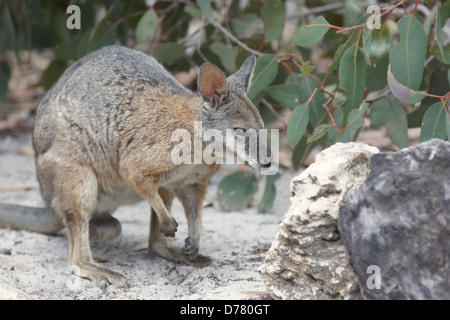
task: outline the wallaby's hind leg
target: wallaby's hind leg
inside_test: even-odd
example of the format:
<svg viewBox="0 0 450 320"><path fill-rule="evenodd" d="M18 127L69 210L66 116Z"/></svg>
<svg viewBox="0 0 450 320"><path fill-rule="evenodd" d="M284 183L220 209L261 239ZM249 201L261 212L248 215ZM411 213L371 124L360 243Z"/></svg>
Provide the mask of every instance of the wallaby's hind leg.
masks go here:
<svg viewBox="0 0 450 320"><path fill-rule="evenodd" d="M73 166L69 168L58 167L59 176L54 182L58 186L53 194L52 209L63 218L63 221L68 231L69 249L69 263L75 273L82 277L92 280L94 284L105 290L109 283L121 287L127 288L127 282L125 277L118 273L109 270L97 264L93 260L89 242L89 221L97 203L97 194L98 186L95 174L90 170L83 168L74 168Z"/></svg>
<svg viewBox="0 0 450 320"><path fill-rule="evenodd" d="M212 261L210 258L202 255L196 255L196 258L189 260L182 252L183 249L172 245L170 240L161 233L159 224L159 220L155 211L152 209L151 215L150 230L149 243L148 250L150 254L156 254L169 260L174 261L181 262L189 265L202 266L210 265ZM170 211L174 195L168 191L160 187L159 193L164 202L166 209Z"/></svg>
<svg viewBox="0 0 450 320"><path fill-rule="evenodd" d="M116 218L112 217L109 213L105 212L106 213L96 213L89 222L89 239L91 243L103 242L104 241L112 240L118 237L121 233L121 224Z"/></svg>

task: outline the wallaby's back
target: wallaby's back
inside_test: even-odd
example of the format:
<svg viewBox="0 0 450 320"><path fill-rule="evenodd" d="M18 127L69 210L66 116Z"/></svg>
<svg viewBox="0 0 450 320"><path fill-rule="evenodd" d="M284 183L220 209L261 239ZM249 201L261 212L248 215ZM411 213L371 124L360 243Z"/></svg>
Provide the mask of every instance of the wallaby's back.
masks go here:
<svg viewBox="0 0 450 320"><path fill-rule="evenodd" d="M139 51L117 46L109 46L87 55L69 68L44 98L37 111L33 139L37 163L53 146L60 149L50 153L71 161L75 159L93 167L97 171L102 171L98 176L103 177L113 175L118 172L121 159L131 154L138 148L142 156L154 157L154 163L171 164L170 158L160 158L170 156L170 135L173 130L185 126L193 126L194 120L200 120L200 110L197 104L190 103L192 99L199 99L196 95L185 88L153 58ZM44 177L39 179L41 184L46 182ZM161 167L160 172L168 169Z"/></svg>
<svg viewBox="0 0 450 320"><path fill-rule="evenodd" d="M152 57L138 51L119 46L108 46L87 55L69 67L43 99L38 108L35 123L33 144L38 155L46 150L57 135L67 136L72 132L76 137L83 133L102 142L111 143L118 143L114 139L125 124L123 120L136 110L136 104L132 105L133 99L141 93L145 92L146 96L151 96L156 104L164 95L187 96L193 96L192 92L182 86ZM147 112L151 112L156 106L152 106L150 99Z"/></svg>

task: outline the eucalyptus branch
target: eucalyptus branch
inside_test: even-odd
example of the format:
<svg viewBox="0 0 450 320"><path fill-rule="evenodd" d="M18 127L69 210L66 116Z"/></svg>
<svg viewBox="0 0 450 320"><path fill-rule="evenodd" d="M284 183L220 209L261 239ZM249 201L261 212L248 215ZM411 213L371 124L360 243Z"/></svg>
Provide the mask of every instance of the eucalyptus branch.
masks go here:
<svg viewBox="0 0 450 320"><path fill-rule="evenodd" d="M249 47L244 43L242 42L231 33L224 27L218 23L214 22L213 25L225 35L234 42L245 50L254 55L258 57L262 56L265 54L261 52L253 49Z"/></svg>

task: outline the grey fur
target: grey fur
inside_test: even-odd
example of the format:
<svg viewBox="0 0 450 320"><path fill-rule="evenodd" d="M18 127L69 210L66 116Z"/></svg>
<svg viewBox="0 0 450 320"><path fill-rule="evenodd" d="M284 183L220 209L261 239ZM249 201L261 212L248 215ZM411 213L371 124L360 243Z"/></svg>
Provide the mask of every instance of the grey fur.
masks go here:
<svg viewBox="0 0 450 320"><path fill-rule="evenodd" d="M69 247L69 263L78 267L80 276L88 278L103 289L109 284L127 287L126 278L95 263L92 259L89 243L113 239L121 233L120 223L110 215L120 206L146 200L152 207L149 243L149 251L169 259L199 266L211 263L211 259L198 253L201 230L202 206L209 178L216 168L215 164L175 165L169 155L174 145L170 134L176 129L183 128L193 133L194 121L202 121L203 129L214 128L225 132L227 128L264 129L264 124L258 111L246 95L255 63L255 57L248 58L239 71L226 80L226 90L219 105L212 106L210 99L201 97L185 88L153 58L141 52L118 46L109 46L88 54L68 68L42 100L37 110L33 135L37 174L42 196L48 209L25 208L0 206L0 226L49 233L54 233L64 226L68 229ZM178 197L184 207L188 221L188 235L183 249L173 247L167 237L176 235L177 223L169 213L173 197ZM255 155L250 164L257 170L260 160Z"/></svg>

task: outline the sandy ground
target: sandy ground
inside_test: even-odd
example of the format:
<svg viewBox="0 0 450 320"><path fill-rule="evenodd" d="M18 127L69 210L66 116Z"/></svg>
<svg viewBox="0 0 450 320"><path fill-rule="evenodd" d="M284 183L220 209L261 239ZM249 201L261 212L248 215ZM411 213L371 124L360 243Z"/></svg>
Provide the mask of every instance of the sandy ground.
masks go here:
<svg viewBox="0 0 450 320"><path fill-rule="evenodd" d="M68 246L66 230L60 231L55 237L30 232L0 229L0 285L16 288L32 299L236 299L256 299L267 298L265 287L257 270L262 263L266 253L277 233L279 224L290 205L289 197L290 181L297 174L283 174L281 179L277 181L278 196L271 213L258 214L255 208L226 213L220 211L215 197L218 183L222 177L216 174L211 181L207 198L214 206L204 208L203 228L201 252L215 259L215 266L198 268L171 262L155 256L149 256L145 250L136 250L145 245L148 238L149 208L146 203L121 208L113 215L122 222L122 235L114 241L92 245L93 256L106 267L123 274L128 278L131 285L128 291L110 286L105 293L88 281L71 274L67 264ZM9 136L0 138L0 202L21 204L32 206L43 206L36 177L33 156L28 152L31 148L31 138L29 134L24 134L14 138ZM174 243L179 246L183 245L187 232L186 222L180 202L175 201L172 213L180 225Z"/></svg>

